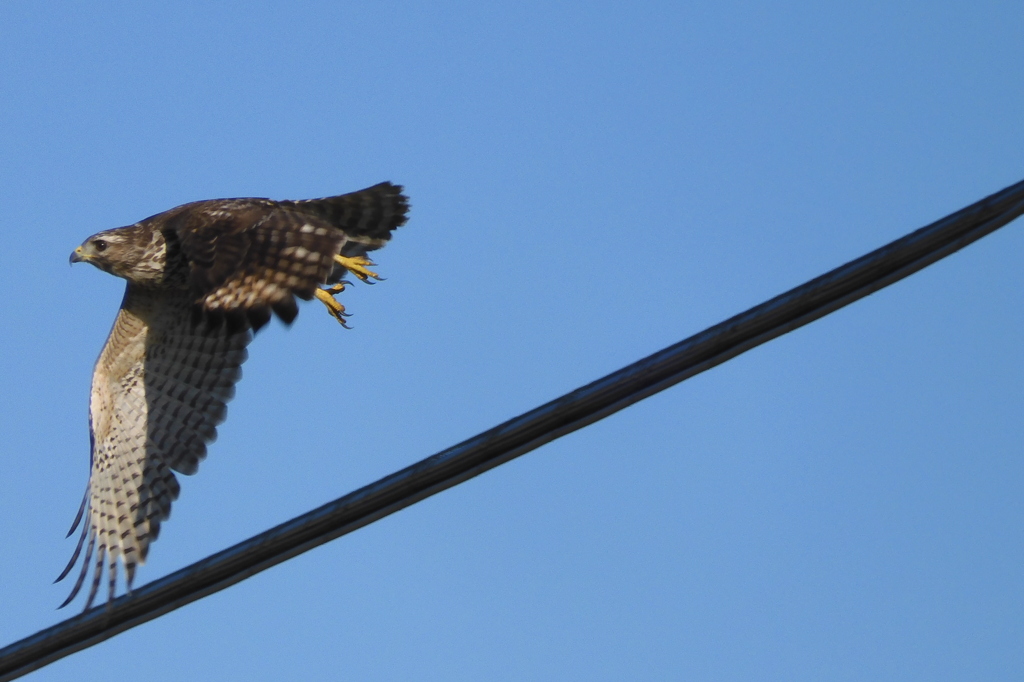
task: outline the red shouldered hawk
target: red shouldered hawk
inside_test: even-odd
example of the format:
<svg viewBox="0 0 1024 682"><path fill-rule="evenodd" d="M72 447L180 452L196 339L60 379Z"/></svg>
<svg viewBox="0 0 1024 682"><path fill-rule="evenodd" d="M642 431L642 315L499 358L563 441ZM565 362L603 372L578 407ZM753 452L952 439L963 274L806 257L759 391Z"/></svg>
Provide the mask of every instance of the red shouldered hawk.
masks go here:
<svg viewBox="0 0 1024 682"><path fill-rule="evenodd" d="M174 472L194 474L226 413L226 402L232 398L253 333L269 321L272 312L289 325L298 313L295 297L321 300L333 317L344 325L344 307L333 298L345 288L344 274L351 273L362 280L379 279L364 254L387 244L393 230L405 223L408 204L400 186L385 182L351 194L304 201L276 201L258 198L209 200L185 204L132 225L95 234L72 252L71 263L83 261L128 281L122 305L94 370L90 402L91 470L85 497L69 534L85 519L77 548L58 581L69 573L85 549L80 575L63 608L79 593L92 565L94 574L85 609L91 607L106 568L109 601L114 597L119 559L123 565L128 589L180 490Z"/></svg>

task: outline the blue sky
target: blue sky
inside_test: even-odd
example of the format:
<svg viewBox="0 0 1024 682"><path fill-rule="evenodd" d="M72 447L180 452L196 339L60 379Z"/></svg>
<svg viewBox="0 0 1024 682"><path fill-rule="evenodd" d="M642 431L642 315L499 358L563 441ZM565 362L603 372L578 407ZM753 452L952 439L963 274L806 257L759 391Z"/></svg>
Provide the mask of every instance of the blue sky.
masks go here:
<svg viewBox="0 0 1024 682"><path fill-rule="evenodd" d="M387 179L407 186L412 218L377 259L386 282L344 293L354 330L344 331L316 305L306 305L291 330L274 322L256 339L228 419L199 474L189 479L138 580L146 583L564 393L1024 178L1024 18L1017 3L529 3L61 3L59 8L11 0L0 4L0 230L0 275L7 311L0 333L0 518L0 642L11 642L76 613L54 610L69 588L51 585L74 547L64 538L88 476L87 398L92 367L120 301L124 283L89 267L68 268L67 256L86 236L197 199L234 196L308 198L354 190ZM37 672L32 680L108 680L112 671L153 681L186 679L523 680L701 679L706 680L1012 679L1024 676L1024 465L1022 461L1024 232L1014 224L909 279L553 444L272 570Z"/></svg>

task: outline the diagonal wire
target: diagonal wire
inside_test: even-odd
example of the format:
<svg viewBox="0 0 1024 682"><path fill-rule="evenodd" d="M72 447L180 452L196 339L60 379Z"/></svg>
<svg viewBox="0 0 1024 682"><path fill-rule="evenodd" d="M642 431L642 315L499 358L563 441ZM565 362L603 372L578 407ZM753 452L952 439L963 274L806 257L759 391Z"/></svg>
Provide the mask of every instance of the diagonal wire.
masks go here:
<svg viewBox="0 0 1024 682"><path fill-rule="evenodd" d="M140 588L105 607L100 606L0 649L0 682L20 676L241 581L257 573L431 496L602 418L870 294L917 271L992 232L1024 213L1024 180L736 316L546 404L307 513Z"/></svg>

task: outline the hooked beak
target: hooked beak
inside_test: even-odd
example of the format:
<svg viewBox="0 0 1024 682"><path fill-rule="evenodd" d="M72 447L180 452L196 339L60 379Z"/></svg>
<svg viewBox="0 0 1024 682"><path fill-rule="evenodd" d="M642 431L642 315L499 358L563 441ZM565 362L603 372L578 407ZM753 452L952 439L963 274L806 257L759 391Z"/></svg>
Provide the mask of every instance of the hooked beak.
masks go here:
<svg viewBox="0 0 1024 682"><path fill-rule="evenodd" d="M73 264L77 262L81 262L86 260L83 250L81 246L78 246L72 253L69 260L69 263Z"/></svg>

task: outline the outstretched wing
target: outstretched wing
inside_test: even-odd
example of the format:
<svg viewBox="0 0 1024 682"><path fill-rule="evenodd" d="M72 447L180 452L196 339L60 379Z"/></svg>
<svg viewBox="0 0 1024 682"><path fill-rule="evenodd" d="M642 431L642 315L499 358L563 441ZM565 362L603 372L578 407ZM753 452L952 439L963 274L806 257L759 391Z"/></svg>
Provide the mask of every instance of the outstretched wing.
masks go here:
<svg viewBox="0 0 1024 682"><path fill-rule="evenodd" d="M249 324L256 330L268 322L272 311L288 324L297 316L296 295L305 300L312 298L317 287L326 280L333 267L333 257L338 254L345 239L345 235L317 218L283 208L270 200L214 200L193 211L170 238L176 239L188 269L188 285L192 296L210 320L227 319L229 328L237 329Z"/></svg>
<svg viewBox="0 0 1024 682"><path fill-rule="evenodd" d="M238 328L247 323L257 330L269 321L272 311L288 324L297 316L296 296L309 301L319 285L340 279L346 270L334 261L334 255L362 255L387 243L393 230L405 222L408 203L400 186L384 182L366 189L333 197L302 201L273 201L265 199L238 199L203 202L184 214L171 235L187 264L189 289L208 318L226 317L229 328Z"/></svg>
<svg viewBox="0 0 1024 682"><path fill-rule="evenodd" d="M167 519L180 489L172 471L192 475L206 454L206 444L216 439L216 427L226 416L226 402L232 399L252 334L246 329L230 332L224 325L217 328L191 323L192 300L186 291L142 289L129 284L121 309L94 371L90 405L90 422L92 442L91 471L86 498L69 536L83 518L85 523L74 555L58 581L68 574L86 548L79 577L64 607L80 592L92 565L94 574L86 606L91 607L106 567L109 600L114 597L119 557L124 567L129 590L137 567L144 562L150 543L157 538L161 522Z"/></svg>

